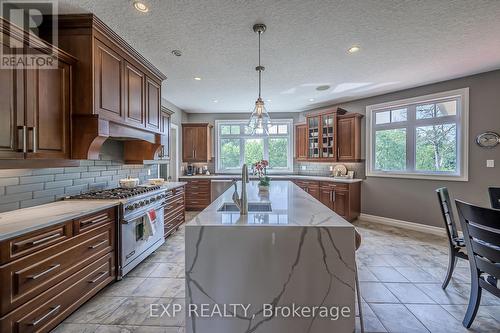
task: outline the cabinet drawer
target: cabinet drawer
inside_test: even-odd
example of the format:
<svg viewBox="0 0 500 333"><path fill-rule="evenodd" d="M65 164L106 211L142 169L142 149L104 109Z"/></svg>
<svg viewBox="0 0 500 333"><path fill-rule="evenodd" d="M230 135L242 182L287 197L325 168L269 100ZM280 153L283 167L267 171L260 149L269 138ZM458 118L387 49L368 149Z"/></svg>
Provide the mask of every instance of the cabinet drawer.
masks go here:
<svg viewBox="0 0 500 333"><path fill-rule="evenodd" d="M203 185L210 186L210 180L188 180L186 186L188 187L193 185L200 186L198 185Z"/></svg>
<svg viewBox="0 0 500 333"><path fill-rule="evenodd" d="M165 223L164 229L165 231L165 237L172 233L174 229L175 229L185 222L185 217L184 212L180 212L182 213L178 214L169 220L168 223L166 220Z"/></svg>
<svg viewBox="0 0 500 333"><path fill-rule="evenodd" d="M342 183L326 182L321 182L320 186L322 187L320 188L326 188L334 190L349 190L349 184Z"/></svg>
<svg viewBox="0 0 500 333"><path fill-rule="evenodd" d="M179 193L166 199L165 204L166 202L166 206L177 205L179 205L179 203L184 204L184 193Z"/></svg>
<svg viewBox="0 0 500 333"><path fill-rule="evenodd" d="M0 319L0 327L2 332L13 332L17 333L32 332L47 332L56 326L65 318L101 289L114 280L115 276L114 251L94 260L91 264L83 268L55 286L36 297L28 301L4 317Z"/></svg>
<svg viewBox="0 0 500 333"><path fill-rule="evenodd" d="M91 229L96 228L110 222L114 223L116 214L115 212L115 208L113 208L103 211L78 219L74 221L74 228L75 234L77 234Z"/></svg>
<svg viewBox="0 0 500 333"><path fill-rule="evenodd" d="M184 213L184 209L185 210L184 206L180 206L175 209L167 211L165 211L165 215L164 220L166 224L168 220L169 222L175 216L181 213L185 214Z"/></svg>
<svg viewBox="0 0 500 333"><path fill-rule="evenodd" d="M166 200L170 200L172 197L177 196L181 196L183 195L185 191L184 186L177 188L175 188L166 192L165 194L165 198Z"/></svg>
<svg viewBox="0 0 500 333"><path fill-rule="evenodd" d="M72 237L72 226L71 221L67 223L53 226L6 241L2 243L0 247L2 251L0 263L4 263L42 250L52 245L65 241Z"/></svg>
<svg viewBox="0 0 500 333"><path fill-rule="evenodd" d="M114 224L109 224L76 237L59 249L50 248L27 257L15 261L0 267L0 280L2 287L0 294L0 314L2 315L48 289L100 257L114 250Z"/></svg>

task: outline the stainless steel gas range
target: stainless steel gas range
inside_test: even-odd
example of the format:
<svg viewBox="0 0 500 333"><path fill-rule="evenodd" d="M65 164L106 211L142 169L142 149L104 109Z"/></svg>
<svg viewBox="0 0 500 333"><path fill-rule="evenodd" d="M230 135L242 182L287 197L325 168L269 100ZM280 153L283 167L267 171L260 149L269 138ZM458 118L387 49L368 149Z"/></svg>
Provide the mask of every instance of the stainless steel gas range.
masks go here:
<svg viewBox="0 0 500 333"><path fill-rule="evenodd" d="M120 221L118 229L118 279L120 279L129 272L142 261L164 243L164 205L165 191L158 186L141 186L133 188L117 188L86 193L66 198L68 199L91 200L100 200L119 199L121 203L120 212ZM156 231L153 235L147 235L146 228L146 216L150 211L154 211L156 216L153 224Z"/></svg>

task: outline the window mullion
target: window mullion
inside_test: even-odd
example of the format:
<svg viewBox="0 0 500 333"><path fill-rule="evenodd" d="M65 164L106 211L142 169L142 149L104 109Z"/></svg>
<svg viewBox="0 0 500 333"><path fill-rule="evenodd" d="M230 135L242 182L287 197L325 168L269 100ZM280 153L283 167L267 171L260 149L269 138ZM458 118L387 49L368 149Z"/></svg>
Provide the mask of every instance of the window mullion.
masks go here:
<svg viewBox="0 0 500 333"><path fill-rule="evenodd" d="M406 156L407 162L407 172L414 172L416 168L416 105L408 105L408 111L407 118L408 116L407 136L407 140L406 144L407 150Z"/></svg>

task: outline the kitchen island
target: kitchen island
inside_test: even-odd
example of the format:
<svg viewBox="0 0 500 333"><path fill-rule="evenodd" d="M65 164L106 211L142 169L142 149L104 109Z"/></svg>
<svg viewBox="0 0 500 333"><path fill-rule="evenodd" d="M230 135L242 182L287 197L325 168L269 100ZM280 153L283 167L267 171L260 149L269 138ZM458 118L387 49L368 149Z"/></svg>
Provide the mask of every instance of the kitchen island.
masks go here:
<svg viewBox="0 0 500 333"><path fill-rule="evenodd" d="M195 218L186 225L186 332L192 333L287 332L354 332L355 264L355 254L354 227L290 181L271 182L269 192L259 192L257 182L252 181L246 185L250 210L248 215L242 215L231 206L234 189L230 188ZM266 204L270 204L270 211L263 212ZM258 208L259 212L251 212L252 208ZM219 211L224 205L228 211ZM241 181L237 185L241 191Z"/></svg>

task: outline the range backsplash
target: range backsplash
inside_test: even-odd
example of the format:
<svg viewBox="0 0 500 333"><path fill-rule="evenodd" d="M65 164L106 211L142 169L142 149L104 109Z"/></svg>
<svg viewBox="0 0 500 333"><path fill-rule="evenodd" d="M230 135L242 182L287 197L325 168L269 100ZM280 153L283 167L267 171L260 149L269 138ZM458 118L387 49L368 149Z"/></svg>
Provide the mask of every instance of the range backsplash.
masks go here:
<svg viewBox="0 0 500 333"><path fill-rule="evenodd" d="M101 159L96 161L84 160L80 161L80 166L76 167L58 168L32 169L0 170L0 212L8 211L53 202L67 196L104 188L112 188L118 186L119 179L130 177L137 178L144 182L149 178L158 178L158 165L126 165L116 159L117 144L111 144L109 148L101 154Z"/></svg>

